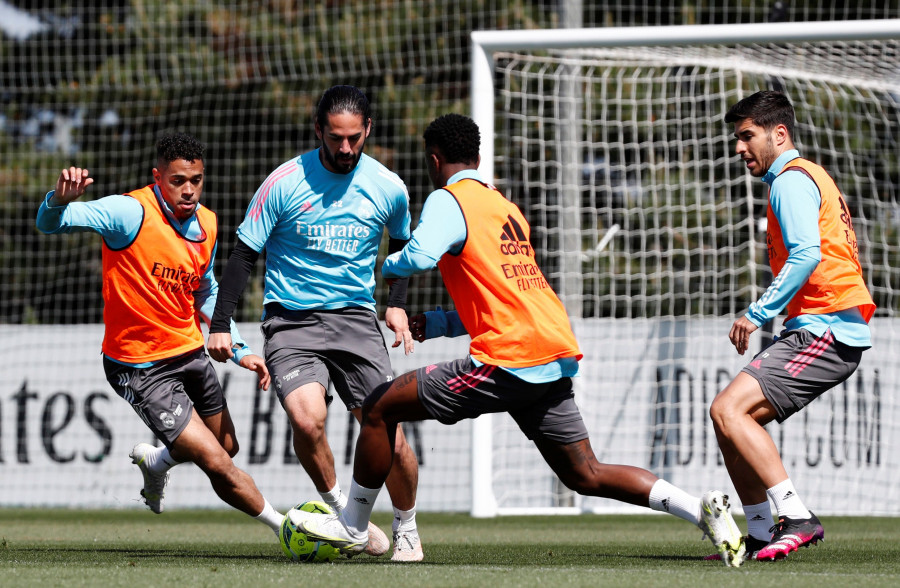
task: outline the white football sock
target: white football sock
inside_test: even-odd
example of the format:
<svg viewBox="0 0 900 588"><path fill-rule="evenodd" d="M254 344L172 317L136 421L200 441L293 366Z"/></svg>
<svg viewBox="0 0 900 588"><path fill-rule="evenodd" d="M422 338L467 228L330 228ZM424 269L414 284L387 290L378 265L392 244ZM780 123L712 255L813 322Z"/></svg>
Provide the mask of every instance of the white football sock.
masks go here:
<svg viewBox="0 0 900 588"><path fill-rule="evenodd" d="M416 517L416 509L414 505L413 508L409 510L400 510L394 507L394 517L392 525L392 532L414 532L417 528L415 517Z"/></svg>
<svg viewBox="0 0 900 588"><path fill-rule="evenodd" d="M769 531L774 524L770 503L767 501L760 504L750 505L743 505L744 514L747 521L748 535L757 539L765 541L768 543L771 539L772 535Z"/></svg>
<svg viewBox="0 0 900 588"><path fill-rule="evenodd" d="M336 513L340 514L345 507L348 499L347 496L342 493L339 483L337 481L333 488L326 492L319 492L320 495L323 501L331 507Z"/></svg>
<svg viewBox="0 0 900 588"><path fill-rule="evenodd" d="M163 474L173 467L181 463L174 459L171 455L167 447L163 446L154 448L156 450L147 453L145 457L145 462L150 472L158 474Z"/></svg>
<svg viewBox="0 0 900 588"><path fill-rule="evenodd" d="M264 504L262 512L254 517L257 520L269 526L277 534L280 530L284 515L275 510L268 501L264 497Z"/></svg>
<svg viewBox="0 0 900 588"><path fill-rule="evenodd" d="M811 518L811 514L805 506L799 496L790 479L789 478L767 490L767 494L774 505L779 517L788 517L794 519L806 519Z"/></svg>
<svg viewBox="0 0 900 588"><path fill-rule="evenodd" d="M345 507L341 514L341 519L350 532L360 536L368 535L368 525L374 505L381 488L374 489L366 488L358 484L355 480L352 480L349 498Z"/></svg>
<svg viewBox="0 0 900 588"><path fill-rule="evenodd" d="M660 479L651 488L649 499L649 507L655 511L666 512L683 519L695 525L699 525L701 518L701 502L699 498L693 496L664 480Z"/></svg>

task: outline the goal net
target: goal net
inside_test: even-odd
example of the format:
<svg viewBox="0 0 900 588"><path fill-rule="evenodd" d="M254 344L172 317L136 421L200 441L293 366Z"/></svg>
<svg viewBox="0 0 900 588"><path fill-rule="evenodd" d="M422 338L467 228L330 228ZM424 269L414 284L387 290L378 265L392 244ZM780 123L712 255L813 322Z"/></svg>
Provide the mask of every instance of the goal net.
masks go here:
<svg viewBox="0 0 900 588"><path fill-rule="evenodd" d="M872 324L876 342L852 380L773 432L796 483L817 513L900 513L896 422L898 273L896 42L900 28L895 20L731 27L717 25L554 30L556 3L465 2L433 8L427 3L85 2L0 2L0 77L4 79L0 128L0 335L9 348L0 375L0 507L139 508L140 475L127 456L133 444L156 439L106 381L101 362L102 318L100 240L96 234L40 235L33 226L37 206L64 166L88 167L95 179L86 200L150 184L155 138L165 129L192 132L208 145L206 204L219 215L217 274L221 275L251 195L279 163L319 145L311 122L317 98L333 83L363 87L374 101L376 123L365 150L398 173L410 189L414 222L431 187L423 161L421 132L438 115L470 109L484 130L482 169L528 216L542 267L566 304L585 356L575 386L599 459L645 467L694 493L728 486L706 411L712 398L744 364L725 340L729 326L768 283L762 227L764 188L737 163L723 113L732 102L762 87L783 86L797 106L800 151L834 173L852 208L867 280L880 308ZM531 444L504 415L445 426L431 420L404 427L419 461L418 510L494 513L615 511L623 504L576 497L562 488ZM231 364L217 364L241 448L234 460L281 511L318 495L294 454L286 416L272 393L259 390L252 374ZM673 8L624 3L585 7L585 23L759 22L765 11L716 0L671 14ZM224 507L200 469L187 463L172 470L165 510ZM329 410L327 430L342 487L350 485L358 427L338 401ZM427 340L411 356L390 348L394 374L467 354L466 338ZM261 353L262 262L247 285L236 319L249 346ZM452 306L437 271L415 278L410 288L410 313ZM897 8L867 9L864 1L851 13L857 17L897 15ZM803 17L832 19L839 14L826 7ZM388 291L380 279L375 298L383 310ZM382 492L375 509L390 510L388 492ZM509 30L473 34L468 27Z"/></svg>
<svg viewBox="0 0 900 588"><path fill-rule="evenodd" d="M898 297L898 142L900 138L900 28L897 21L802 24L498 32L473 33L473 110L486 138L481 170L526 213L541 266L568 308L585 357L575 391L599 461L641 466L694 493L718 487L733 493L707 413L711 400L781 327L781 319L754 334L752 354L738 356L726 337L732 322L762 293L770 279L765 246L766 186L750 176L734 153L733 129L722 120L730 104L760 89L781 89L791 98L798 116L794 139L802 155L823 165L836 180L851 208L865 277L879 309L871 324L875 343L852 378L782 425L769 425L789 473L808 504L825 513L900 515L900 463L895 453L900 413L897 397ZM612 501L574 496L560 486L538 453L507 416L494 415L477 422L473 446L494 448L476 461L474 513L486 516L548 509L555 512L631 510Z"/></svg>

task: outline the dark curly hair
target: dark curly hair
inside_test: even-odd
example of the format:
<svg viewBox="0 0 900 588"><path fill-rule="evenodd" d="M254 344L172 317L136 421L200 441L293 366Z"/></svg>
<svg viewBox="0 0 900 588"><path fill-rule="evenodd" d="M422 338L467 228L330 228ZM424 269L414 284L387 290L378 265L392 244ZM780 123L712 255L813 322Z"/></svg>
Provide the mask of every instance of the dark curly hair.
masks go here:
<svg viewBox="0 0 900 588"><path fill-rule="evenodd" d="M453 113L440 116L429 124L423 135L426 147L438 147L448 163L456 163L475 164L479 161L480 133L478 126L471 118Z"/></svg>
<svg viewBox="0 0 900 588"><path fill-rule="evenodd" d="M196 160L204 161L205 149L205 145L194 137L185 133L177 132L172 132L161 135L156 144L158 167L164 166L173 161L181 159L192 162Z"/></svg>

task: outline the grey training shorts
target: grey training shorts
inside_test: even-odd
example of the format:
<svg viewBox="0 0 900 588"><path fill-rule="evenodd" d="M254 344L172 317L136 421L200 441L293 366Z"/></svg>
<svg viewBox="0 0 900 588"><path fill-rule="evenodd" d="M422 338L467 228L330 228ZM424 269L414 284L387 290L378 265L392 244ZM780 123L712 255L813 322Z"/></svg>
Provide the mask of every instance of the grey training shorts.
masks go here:
<svg viewBox="0 0 900 588"><path fill-rule="evenodd" d="M763 394L776 410L778 423L782 422L830 389L846 380L857 369L863 352L866 348L848 346L834 339L830 330L818 337L803 328L786 332L770 346L758 353L742 371L754 377L760 384Z"/></svg>
<svg viewBox="0 0 900 588"><path fill-rule="evenodd" d="M575 401L571 378L562 378L552 382L535 384L527 382L498 367L487 365L477 366L468 358L433 364L417 369L419 399L433 418L444 424L450 424L487 413L508 412L529 440L546 440L562 445L589 438L587 430Z"/></svg>
<svg viewBox="0 0 900 588"><path fill-rule="evenodd" d="M321 384L326 390L326 401L330 403L329 382L333 385L348 410L361 407L365 397L379 385L393 379L393 373L384 339L375 313L366 308L354 307L331 310L292 311L267 305L266 310L267 316L260 328L265 338L264 355L277 396L282 404L288 395L301 386L314 382Z"/></svg>
<svg viewBox="0 0 900 588"><path fill-rule="evenodd" d="M169 448L189 423L194 408L200 416L208 416L220 413L226 408L226 400L216 373L205 351L201 349L159 362L147 368L137 368L121 364L104 357L103 364L107 379L117 394L130 403L134 410L160 440Z"/></svg>

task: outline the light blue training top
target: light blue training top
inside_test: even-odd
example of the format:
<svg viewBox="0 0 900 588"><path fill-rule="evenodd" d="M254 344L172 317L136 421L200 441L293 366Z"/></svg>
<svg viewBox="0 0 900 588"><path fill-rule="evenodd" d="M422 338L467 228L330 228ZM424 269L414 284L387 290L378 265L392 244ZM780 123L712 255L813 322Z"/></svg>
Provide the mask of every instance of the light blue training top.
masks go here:
<svg viewBox="0 0 900 588"><path fill-rule="evenodd" d="M387 257L381 269L384 278L401 278L433 269L445 253L459 254L467 238L467 228L464 216L456 200L450 192L442 188L432 192L425 201L419 222L408 244L402 250ZM573 357L559 359L542 365L524 368L501 368L524 380L531 383L551 382L564 377L574 377L578 371L578 361ZM426 312L426 339L442 336L454 337L468 334L460 321L456 311L445 311L439 307L434 311ZM448 185L467 179L481 180L477 170L462 170L448 179ZM482 364L473 358L475 365Z"/></svg>
<svg viewBox="0 0 900 588"><path fill-rule="evenodd" d="M769 203L781 229L788 256L783 268L758 300L750 305L746 318L758 327L779 315L791 300L805 284L821 260L821 241L818 224L819 210L821 199L817 185L806 174L789 172L778 175L789 161L800 157L799 150L793 149L781 154L773 163L762 179L770 186ZM839 312L824 314L802 314L785 322L785 330L805 329L817 336L821 336L830 328L836 340L854 347L871 347L870 330L857 306Z"/></svg>
<svg viewBox="0 0 900 588"><path fill-rule="evenodd" d="M142 225L144 212L141 204L134 198L123 195L112 195L92 201L81 202L77 201L64 206L51 206L48 201L55 194L54 190L47 194L37 213L36 223L37 229L46 234L55 234L81 232L94 232L99 234L112 249L122 249L134 241ZM219 286L214 274L213 265L217 248L216 243L209 264L201 280L199 288L194 292L195 308L208 327L214 310ZM195 240L201 236L202 230L195 214L182 223L174 215L160 193L157 185L154 190L161 207L172 226L186 239ZM244 356L253 353L241 338L235 323L231 320L231 336L235 346L233 360L237 365ZM110 361L138 368L149 367L162 360L134 364L118 361L106 356Z"/></svg>
<svg viewBox="0 0 900 588"><path fill-rule="evenodd" d="M266 248L266 262L264 303L276 302L289 309L299 310L362 307L375 311L374 291L375 287L374 268L384 229L395 239L407 240L410 236L409 196L405 185L399 177L373 158L363 154L354 170L347 174L332 173L320 162L318 148L286 162L274 170L258 189L237 232L240 240L259 253Z"/></svg>

